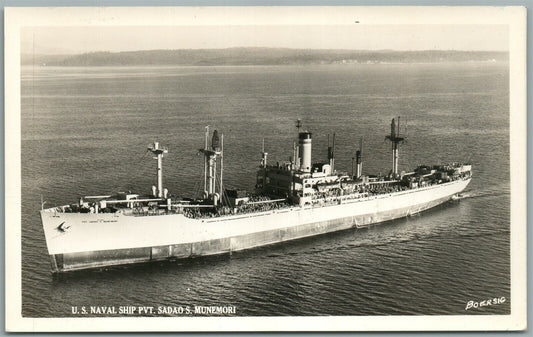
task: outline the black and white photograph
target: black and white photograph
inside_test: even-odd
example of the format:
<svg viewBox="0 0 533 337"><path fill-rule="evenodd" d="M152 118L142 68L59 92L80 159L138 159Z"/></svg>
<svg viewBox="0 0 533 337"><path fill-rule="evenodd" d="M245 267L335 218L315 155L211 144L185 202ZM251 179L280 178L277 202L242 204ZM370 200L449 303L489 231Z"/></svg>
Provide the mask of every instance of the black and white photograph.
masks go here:
<svg viewBox="0 0 533 337"><path fill-rule="evenodd" d="M194 7L6 8L5 104L6 198L6 330L11 331L304 331L521 330L526 329L526 88L525 73L526 9L519 7L353 7Z"/></svg>

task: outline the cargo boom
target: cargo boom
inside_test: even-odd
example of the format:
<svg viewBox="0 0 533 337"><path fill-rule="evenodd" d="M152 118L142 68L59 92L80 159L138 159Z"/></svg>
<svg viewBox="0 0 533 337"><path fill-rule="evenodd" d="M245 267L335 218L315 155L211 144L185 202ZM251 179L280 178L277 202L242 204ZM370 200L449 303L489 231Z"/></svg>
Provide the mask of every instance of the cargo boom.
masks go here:
<svg viewBox="0 0 533 337"><path fill-rule="evenodd" d="M209 143L209 131L206 127L205 147L199 151L204 155L204 191L202 197L195 199L174 200L163 186L162 171L162 156L169 151L155 143L148 148L157 158L158 187L153 186L150 195L118 193L112 196L92 196L81 198L79 203L45 209L40 212L53 272L61 272L118 265L222 254L357 227L361 227L418 213L445 202L465 189L471 178L471 165L457 164L420 166L412 172L398 172L398 146L403 140L393 118L389 139L392 143L393 165L388 177L362 175L362 143L357 154L357 174L338 173L334 168L335 135L332 146L328 148L328 163L311 163L311 132L298 132L299 140L290 162L267 165L267 154L263 147L261 164L257 174L256 192L252 195L241 191L225 189L223 185L223 137L214 132Z"/></svg>

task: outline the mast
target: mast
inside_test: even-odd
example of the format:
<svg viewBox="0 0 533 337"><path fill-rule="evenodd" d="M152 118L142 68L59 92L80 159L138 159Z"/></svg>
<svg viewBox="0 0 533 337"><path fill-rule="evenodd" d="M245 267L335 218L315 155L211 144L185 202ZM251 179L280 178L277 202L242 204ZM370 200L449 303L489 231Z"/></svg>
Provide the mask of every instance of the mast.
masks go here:
<svg viewBox="0 0 533 337"><path fill-rule="evenodd" d="M335 162L334 164L335 143L335 139L336 137L335 133L333 133L332 144L332 146L329 146L330 142L329 141L329 133L328 136L328 158L329 164L331 168L331 170L332 174L335 170L334 169Z"/></svg>
<svg viewBox="0 0 533 337"><path fill-rule="evenodd" d="M398 117L398 124L397 129L394 117L391 122L391 134L385 138L391 142L392 146L392 172L393 178L396 178L398 174L398 169L399 153L398 148L399 144L403 142L404 138L400 136L400 129L399 127L400 117Z"/></svg>
<svg viewBox="0 0 533 337"><path fill-rule="evenodd" d="M220 153L220 185L219 189L220 195L220 200L222 204L223 198L223 134L221 134L220 139L220 148L221 146Z"/></svg>
<svg viewBox="0 0 533 337"><path fill-rule="evenodd" d="M221 196L216 194L216 189L217 161L217 157L221 157L222 154L221 149L221 142L217 130L214 130L211 139L211 143L209 147L209 140L208 127L206 127L206 145L204 149L198 150L204 154L204 199L210 199L214 205L218 205L218 198ZM220 187L222 192L222 175L221 177ZM221 171L223 169L221 160Z"/></svg>
<svg viewBox="0 0 533 337"><path fill-rule="evenodd" d="M363 137L360 138L359 150L357 151L356 152L356 158L355 156L356 162L356 179L359 179L362 175L362 162L363 142Z"/></svg>
<svg viewBox="0 0 533 337"><path fill-rule="evenodd" d="M267 158L268 154L269 153L265 152L265 142L263 137L262 144L262 155L261 166L264 168L266 168L267 164Z"/></svg>
<svg viewBox="0 0 533 337"><path fill-rule="evenodd" d="M301 160L300 156L302 153L302 151L300 151L300 146L298 145L299 146L293 145L296 146L294 154L294 161L295 165L294 169L295 171L299 171L301 166ZM301 119L297 119L296 124L297 132L297 136L299 137L301 126L302 128L302 124Z"/></svg>
<svg viewBox="0 0 533 337"><path fill-rule="evenodd" d="M333 133L332 147L331 156L331 162L330 164L331 168L331 172L334 173L335 171L334 166L335 168L335 147L336 135L337 134Z"/></svg>
<svg viewBox="0 0 533 337"><path fill-rule="evenodd" d="M291 169L293 172L296 168L296 144L297 143L293 142L293 152L291 158L290 156Z"/></svg>
<svg viewBox="0 0 533 337"><path fill-rule="evenodd" d="M157 156L153 158L158 160L157 161L157 195L159 198L163 197L163 185L162 162L163 154L168 153L168 149L165 147L160 147L159 142L155 142L147 148L147 149Z"/></svg>
<svg viewBox="0 0 533 337"><path fill-rule="evenodd" d="M204 194L207 195L207 159L206 161L204 157ZM205 141L204 150L207 151L208 149L208 142L209 130L209 126L206 126L205 129L206 129L205 134Z"/></svg>
<svg viewBox="0 0 533 337"><path fill-rule="evenodd" d="M293 142L293 146L295 147L294 151L295 151L294 157L294 161L295 165L294 170L297 171L300 169L300 165L299 150L299 146L296 145L296 142Z"/></svg>

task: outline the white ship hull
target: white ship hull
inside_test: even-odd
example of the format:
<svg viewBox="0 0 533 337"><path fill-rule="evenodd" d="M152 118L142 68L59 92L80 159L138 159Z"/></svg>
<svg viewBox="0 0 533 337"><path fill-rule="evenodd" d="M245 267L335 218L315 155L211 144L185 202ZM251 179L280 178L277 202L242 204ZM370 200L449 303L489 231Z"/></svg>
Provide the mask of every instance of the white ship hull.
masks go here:
<svg viewBox="0 0 533 337"><path fill-rule="evenodd" d="M447 201L454 195L464 190L470 181L469 178L426 187L388 194L375 195L367 198L341 200L337 205L318 207L295 207L262 212L195 219L186 217L182 214L143 216L125 215L121 213L67 213L57 212L52 208L40 211L53 271L59 272L116 265L221 254L356 227L361 227L418 213Z"/></svg>

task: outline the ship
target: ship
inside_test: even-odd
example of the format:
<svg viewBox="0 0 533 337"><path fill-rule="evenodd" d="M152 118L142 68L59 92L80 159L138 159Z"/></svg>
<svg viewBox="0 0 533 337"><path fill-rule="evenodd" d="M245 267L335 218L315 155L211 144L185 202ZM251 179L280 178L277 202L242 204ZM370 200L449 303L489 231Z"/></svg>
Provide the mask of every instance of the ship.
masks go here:
<svg viewBox="0 0 533 337"><path fill-rule="evenodd" d="M223 135L206 127L204 147L197 152L203 156L203 181L201 195L189 198L175 198L163 185L163 159L169 152L167 147L155 142L147 147L157 161L157 183L146 193L119 192L107 195L83 196L76 203L46 208L42 204L40 212L52 273L60 273L78 270L170 260L187 259L205 256L226 254L352 228L359 228L417 214L457 197L468 185L472 177L472 164L452 163L433 165L420 165L410 172L398 172L399 148L406 138L400 134L400 117L392 119L390 132L385 139L391 143L392 167L388 175L363 175L363 145L362 138L352 160L352 172L338 171L335 167L335 133L330 147L329 138L327 160L323 162L312 162L312 132L301 130L301 121L297 122L297 139L293 144L293 152L288 162L267 163L268 154L263 144L256 180L255 191L249 192L224 186L224 154Z"/></svg>

